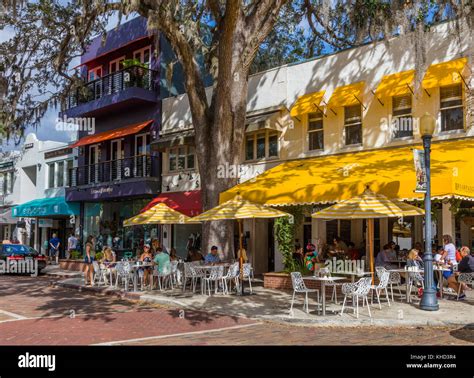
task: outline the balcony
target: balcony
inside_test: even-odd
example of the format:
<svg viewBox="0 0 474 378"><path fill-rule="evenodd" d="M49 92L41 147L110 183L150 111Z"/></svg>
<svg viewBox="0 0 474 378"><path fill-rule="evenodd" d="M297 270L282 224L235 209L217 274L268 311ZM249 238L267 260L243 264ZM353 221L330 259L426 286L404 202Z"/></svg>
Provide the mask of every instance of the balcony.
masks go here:
<svg viewBox="0 0 474 378"><path fill-rule="evenodd" d="M160 179L157 173L157 168L160 164L158 157L149 155L140 155L127 158L102 162L95 164L71 168L69 172L70 182L70 186L66 191L66 199L69 201L81 201L118 198L131 196L152 195L159 191L160 185Z"/></svg>
<svg viewBox="0 0 474 378"><path fill-rule="evenodd" d="M92 116L96 116L113 111L120 107L148 103L156 103L158 99L156 79L158 78L157 71L138 66L132 66L87 83L77 88L67 99L65 114L69 117Z"/></svg>

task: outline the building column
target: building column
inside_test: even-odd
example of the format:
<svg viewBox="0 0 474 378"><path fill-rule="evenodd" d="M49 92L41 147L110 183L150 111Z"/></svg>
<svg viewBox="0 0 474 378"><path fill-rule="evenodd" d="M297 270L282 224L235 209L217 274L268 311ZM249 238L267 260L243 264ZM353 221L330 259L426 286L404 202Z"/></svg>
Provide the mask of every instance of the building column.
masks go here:
<svg viewBox="0 0 474 378"><path fill-rule="evenodd" d="M382 218L379 223L380 237L380 244L382 250L383 246L389 242L388 237L388 218Z"/></svg>
<svg viewBox="0 0 474 378"><path fill-rule="evenodd" d="M35 218L34 235L34 248L36 251L40 251L39 240L39 222L38 218Z"/></svg>
<svg viewBox="0 0 474 378"><path fill-rule="evenodd" d="M463 246L468 246L469 248L471 247L470 232L470 223L467 223L463 220L461 220L460 223L461 244Z"/></svg>
<svg viewBox="0 0 474 378"><path fill-rule="evenodd" d="M421 242L423 244L424 237L423 232L423 217L419 216L415 216L417 217L414 217L414 232L412 233L413 237L413 241L412 245L417 242Z"/></svg>
<svg viewBox="0 0 474 378"><path fill-rule="evenodd" d="M454 216L451 211L450 208L450 204L448 203L444 203L443 201L442 206L442 235L450 235L453 239L454 242L455 238L455 221Z"/></svg>
<svg viewBox="0 0 474 378"><path fill-rule="evenodd" d="M363 227L363 220L358 219L356 220L352 220L351 225L351 240L355 245L357 249L361 244L363 240L363 236L364 232Z"/></svg>

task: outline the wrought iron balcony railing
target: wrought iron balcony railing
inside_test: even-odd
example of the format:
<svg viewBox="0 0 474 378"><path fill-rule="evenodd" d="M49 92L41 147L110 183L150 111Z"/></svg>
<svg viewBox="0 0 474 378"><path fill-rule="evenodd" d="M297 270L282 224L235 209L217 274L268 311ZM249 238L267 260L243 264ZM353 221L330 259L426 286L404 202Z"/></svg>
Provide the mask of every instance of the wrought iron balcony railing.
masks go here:
<svg viewBox="0 0 474 378"><path fill-rule="evenodd" d="M96 164L81 166L69 169L70 187L81 186L104 183L112 183L118 181L137 178L144 178L152 176L152 164L155 158L157 157L148 155L140 155L122 159L100 162Z"/></svg>
<svg viewBox="0 0 474 378"><path fill-rule="evenodd" d="M155 80L157 76L157 71L138 66L132 66L116 72L86 83L82 86L78 87L67 99L67 108L69 109L77 106L103 97L107 95L115 94L132 87L141 88L152 91L155 90Z"/></svg>

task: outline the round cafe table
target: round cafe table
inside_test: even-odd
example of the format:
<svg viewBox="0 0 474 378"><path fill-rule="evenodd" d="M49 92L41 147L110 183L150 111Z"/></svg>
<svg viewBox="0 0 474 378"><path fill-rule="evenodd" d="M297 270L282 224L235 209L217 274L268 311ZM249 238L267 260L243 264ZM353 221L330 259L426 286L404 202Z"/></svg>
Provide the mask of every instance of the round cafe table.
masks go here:
<svg viewBox="0 0 474 378"><path fill-rule="evenodd" d="M321 282L321 284L322 300L321 298L322 315L325 316L326 314L326 283L329 282L341 280L345 280L345 278L343 277L328 277L308 276L304 276L303 278L304 280L319 281Z"/></svg>

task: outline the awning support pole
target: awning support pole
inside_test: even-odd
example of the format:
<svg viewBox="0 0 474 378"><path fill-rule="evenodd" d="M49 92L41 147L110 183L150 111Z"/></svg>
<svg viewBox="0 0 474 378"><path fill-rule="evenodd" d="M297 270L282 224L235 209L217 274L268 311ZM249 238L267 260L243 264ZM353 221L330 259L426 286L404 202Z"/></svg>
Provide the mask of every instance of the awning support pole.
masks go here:
<svg viewBox="0 0 474 378"><path fill-rule="evenodd" d="M426 88L424 88L425 93L430 97L431 97L430 93L428 92Z"/></svg>
<svg viewBox="0 0 474 378"><path fill-rule="evenodd" d="M327 116L319 106L315 103L312 104L324 115L324 117L328 118L327 117Z"/></svg>
<svg viewBox="0 0 474 378"><path fill-rule="evenodd" d="M470 88L467 82L461 73L458 71L458 73L460 76L468 91L469 90L470 92Z"/></svg>
<svg viewBox="0 0 474 378"><path fill-rule="evenodd" d="M376 94L374 90L371 90L371 92L381 105L384 106L384 104Z"/></svg>
<svg viewBox="0 0 474 378"><path fill-rule="evenodd" d="M364 109L364 110L368 109L366 107L359 99L356 95L353 95L356 99L361 105Z"/></svg>

